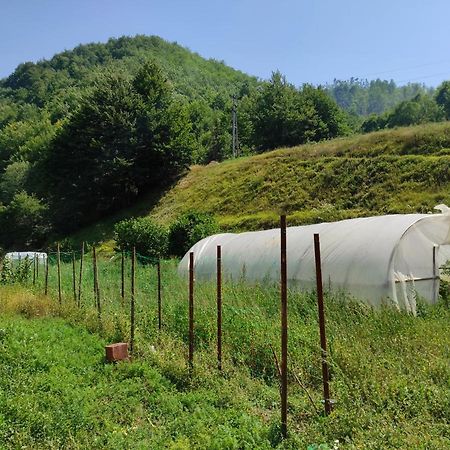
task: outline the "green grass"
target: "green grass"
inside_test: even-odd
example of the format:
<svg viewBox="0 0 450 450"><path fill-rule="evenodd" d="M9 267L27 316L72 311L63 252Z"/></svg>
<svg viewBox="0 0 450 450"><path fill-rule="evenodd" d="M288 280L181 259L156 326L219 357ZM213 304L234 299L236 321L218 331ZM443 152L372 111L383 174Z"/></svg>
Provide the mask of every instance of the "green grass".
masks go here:
<svg viewBox="0 0 450 450"><path fill-rule="evenodd" d="M0 287L1 366L0 436L7 447L185 448L306 448L310 445L327 444L330 448L337 438L340 448L356 449L403 448L441 449L450 446L450 311L444 303L432 307L420 304L418 318L387 309L375 310L339 296L326 295L326 308L332 380L331 391L336 403L334 413L328 419L318 415L294 377L295 372L308 389L316 408L321 409L321 369L316 307L314 293L290 293L289 332L289 440L280 443L278 435L279 407L278 382L271 347L279 349L279 296L277 288L224 283L224 373L217 374L215 358L215 285L198 281L195 292L196 338L195 371L190 375L186 364L187 342L187 282L176 275L174 261L163 263L163 331L157 329L156 290L156 272L154 267L137 265L137 336L135 361L110 367L103 362L103 344L129 339L129 277L125 305L121 305L118 260L102 260L99 267L103 317L99 321L94 307L91 270L87 263L81 311L74 304L71 291L70 264L63 264L63 303L60 308L56 299L56 268L50 267L51 298L42 298L42 272L36 287ZM32 319L26 320L10 314L18 312Z"/></svg>
<svg viewBox="0 0 450 450"><path fill-rule="evenodd" d="M396 213L429 212L437 203L450 203L450 123L445 122L376 132L273 151L263 154L206 166L195 166L171 188L162 193L151 193L139 200L133 208L123 211L79 232L72 237L77 246L83 241L108 242L103 248L110 251L114 245L112 241L114 223L122 218L138 215L149 215L162 224L167 226L182 213L193 210L213 212L224 230L255 230L277 226L280 212L287 213L290 225L330 221L362 216Z"/></svg>

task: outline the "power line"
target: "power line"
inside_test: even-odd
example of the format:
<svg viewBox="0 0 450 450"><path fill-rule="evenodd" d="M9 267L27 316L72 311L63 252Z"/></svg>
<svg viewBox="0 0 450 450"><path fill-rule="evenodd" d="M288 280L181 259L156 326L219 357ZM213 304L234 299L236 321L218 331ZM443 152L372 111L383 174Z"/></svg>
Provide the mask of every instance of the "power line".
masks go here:
<svg viewBox="0 0 450 450"><path fill-rule="evenodd" d="M446 59L446 60L437 61L435 62L422 64L413 66L409 66L401 68L393 69L388 70L364 75L361 77L364 78L379 75L390 73L398 72L415 69L432 66L440 64L449 63L450 63L450 60Z"/></svg>

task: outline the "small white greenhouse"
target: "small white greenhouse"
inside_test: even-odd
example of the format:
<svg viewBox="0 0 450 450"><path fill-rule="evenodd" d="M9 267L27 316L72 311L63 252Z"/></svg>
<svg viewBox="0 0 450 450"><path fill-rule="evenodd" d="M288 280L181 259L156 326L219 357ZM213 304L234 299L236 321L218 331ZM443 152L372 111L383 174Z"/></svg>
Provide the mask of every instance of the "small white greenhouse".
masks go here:
<svg viewBox="0 0 450 450"><path fill-rule="evenodd" d="M40 252L26 251L15 251L17 252L12 252L6 253L5 258L7 260L11 261L11 262L15 261L19 261L27 259L31 261L33 261L36 257L36 261L40 264L45 264L45 263L47 259L47 253Z"/></svg>
<svg viewBox="0 0 450 450"><path fill-rule="evenodd" d="M313 234L320 233L323 281L325 289L344 291L355 297L372 305L392 304L398 308L415 313L417 295L432 304L437 301L439 289L440 267L450 259L450 212L444 204L435 208L442 210L440 214L423 214L391 215L352 219L331 223L289 227L287 233L288 288L293 289L315 289L315 268ZM272 229L263 231L234 234L217 234L204 239L195 244L179 263L179 274L185 276L188 272L189 252L194 252L194 269L196 279L214 279L216 275L216 247L221 244L223 275L227 279L266 282L277 282L280 278L280 229Z"/></svg>

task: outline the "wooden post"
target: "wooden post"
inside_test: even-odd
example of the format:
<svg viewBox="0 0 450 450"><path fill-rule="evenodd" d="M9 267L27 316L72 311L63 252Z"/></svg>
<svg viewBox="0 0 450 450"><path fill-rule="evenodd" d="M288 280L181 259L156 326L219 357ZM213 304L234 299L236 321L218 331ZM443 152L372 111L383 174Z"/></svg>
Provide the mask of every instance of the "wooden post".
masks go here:
<svg viewBox="0 0 450 450"><path fill-rule="evenodd" d="M436 247L434 244L433 247L432 259L433 267L433 273L432 277L433 281L433 289L432 293L433 297L433 303L436 299Z"/></svg>
<svg viewBox="0 0 450 450"><path fill-rule="evenodd" d="M61 306L62 302L61 283L61 270L60 251L60 245L58 242L57 247L57 262L58 282L58 295L59 303Z"/></svg>
<svg viewBox="0 0 450 450"><path fill-rule="evenodd" d="M93 257L94 279L94 299L96 304L98 316L100 319L101 314L101 310L100 291L99 284L98 265L97 256L95 248L95 244L93 247Z"/></svg>
<svg viewBox="0 0 450 450"><path fill-rule="evenodd" d="M327 347L325 327L324 302L323 299L323 288L321 264L320 243L320 239L319 234L314 234L314 242L315 258L316 274L317 296L319 319L320 338L321 350L322 368L323 386L324 400L325 414L329 415L332 409L332 405L330 400L329 383L329 373L327 359Z"/></svg>
<svg viewBox="0 0 450 450"><path fill-rule="evenodd" d="M190 251L189 258L189 352L188 356L189 366L191 370L193 368L194 346L194 253Z"/></svg>
<svg viewBox="0 0 450 450"><path fill-rule="evenodd" d="M36 282L36 253L34 253L33 260L33 286L35 286Z"/></svg>
<svg viewBox="0 0 450 450"><path fill-rule="evenodd" d="M78 296L78 307L82 306L81 305L82 286L83 274L83 265L84 255L85 245L83 241L82 244L80 260L80 270L79 277Z"/></svg>
<svg viewBox="0 0 450 450"><path fill-rule="evenodd" d="M158 299L158 329L161 330L162 328L162 308L161 287L161 267L160 260L158 260L157 265L157 279Z"/></svg>
<svg viewBox="0 0 450 450"><path fill-rule="evenodd" d="M36 272L36 278L38 281L39 277L39 255L36 255L37 259Z"/></svg>
<svg viewBox="0 0 450 450"><path fill-rule="evenodd" d="M73 293L74 303L78 302L77 301L76 281L76 277L75 260L75 254L76 253L72 252L72 281Z"/></svg>
<svg viewBox="0 0 450 450"><path fill-rule="evenodd" d="M287 383L287 355L288 333L288 327L287 316L288 312L287 307L287 258L286 254L287 250L286 234L286 216L283 214L280 218L281 250L280 266L281 278L281 357L281 431L283 438L287 438L287 404L288 400Z"/></svg>
<svg viewBox="0 0 450 450"><path fill-rule="evenodd" d="M219 244L217 247L217 356L218 370L222 371L222 268L221 266L222 264L221 247Z"/></svg>
<svg viewBox="0 0 450 450"><path fill-rule="evenodd" d="M124 306L125 302L125 259L124 250L122 250L121 255L121 303L122 307Z"/></svg>
<svg viewBox="0 0 450 450"><path fill-rule="evenodd" d="M93 287L94 301L94 305L98 304L97 303L97 275L96 262L97 264L96 257L96 253L95 246L94 244L92 251L92 258L93 278Z"/></svg>
<svg viewBox="0 0 450 450"><path fill-rule="evenodd" d="M45 280L44 295L47 296L48 294L48 284L49 266L49 253L47 249L47 257L45 261Z"/></svg>
<svg viewBox="0 0 450 450"><path fill-rule="evenodd" d="M134 246L133 248L131 264L131 291L130 314L130 327L131 325L130 334L130 353L133 353L134 348L135 328L135 274L136 254L136 250Z"/></svg>

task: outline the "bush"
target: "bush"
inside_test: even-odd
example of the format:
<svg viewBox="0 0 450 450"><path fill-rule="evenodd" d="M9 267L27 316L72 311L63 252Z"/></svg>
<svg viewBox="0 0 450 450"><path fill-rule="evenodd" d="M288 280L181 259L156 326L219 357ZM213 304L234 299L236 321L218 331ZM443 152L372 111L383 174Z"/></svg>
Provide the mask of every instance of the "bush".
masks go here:
<svg viewBox="0 0 450 450"><path fill-rule="evenodd" d="M124 220L116 224L114 229L116 242L120 250L131 251L135 246L137 254L154 259L158 259L166 256L168 247L168 233L165 228L153 222L149 217Z"/></svg>
<svg viewBox="0 0 450 450"><path fill-rule="evenodd" d="M169 233L169 251L170 255L182 257L195 243L202 239L218 232L219 231L219 227L215 219L211 214L197 212L193 211L185 214L181 216L171 225Z"/></svg>

